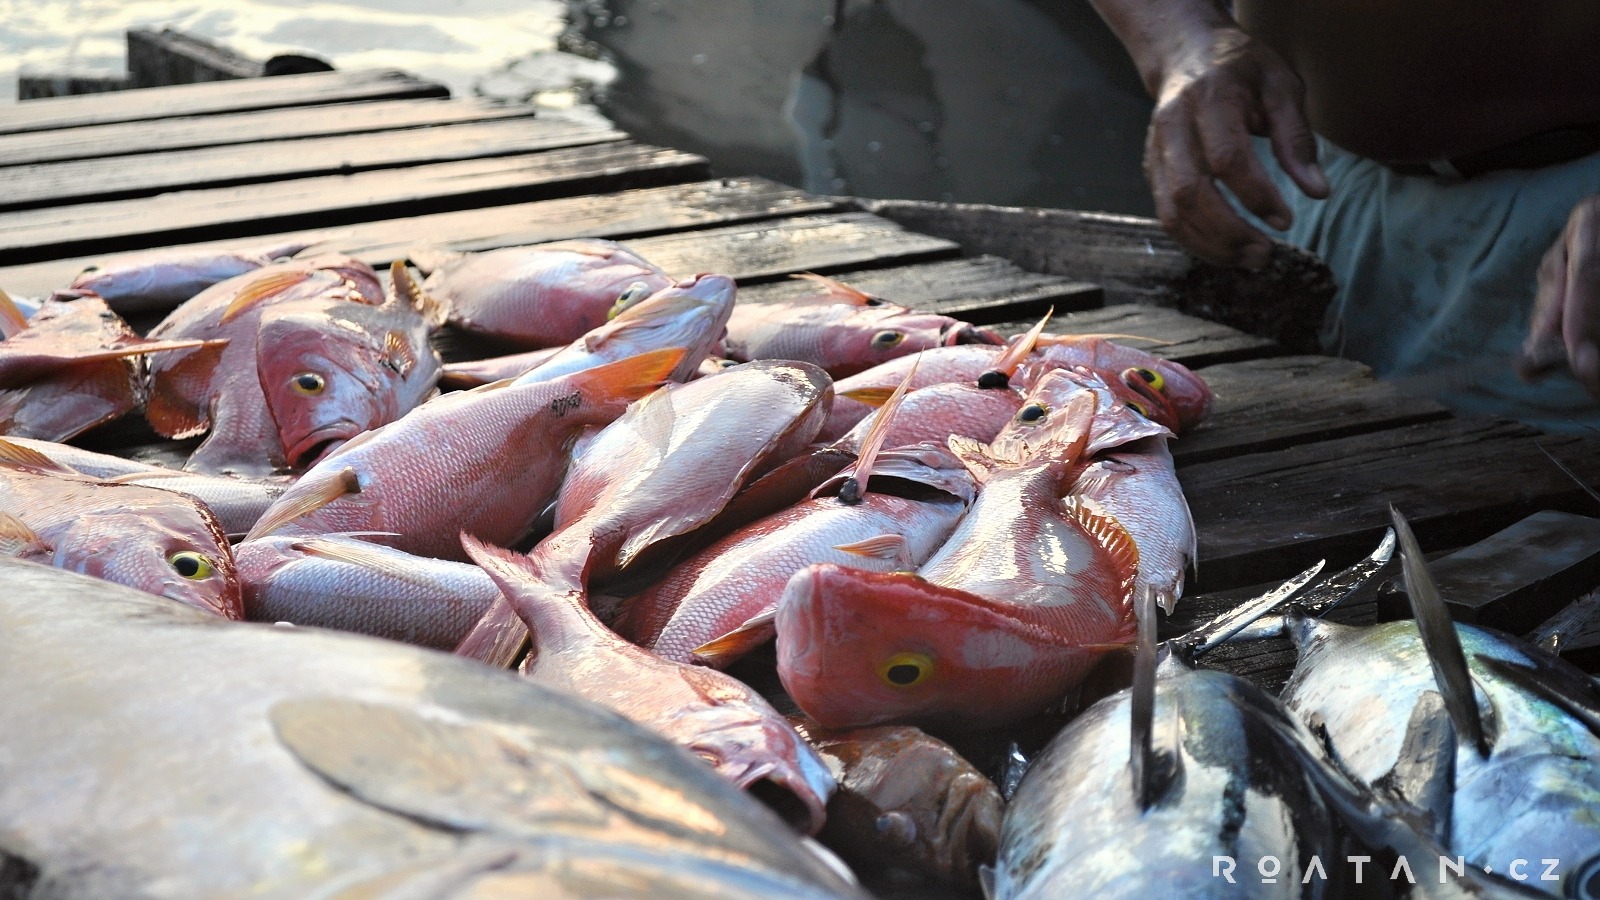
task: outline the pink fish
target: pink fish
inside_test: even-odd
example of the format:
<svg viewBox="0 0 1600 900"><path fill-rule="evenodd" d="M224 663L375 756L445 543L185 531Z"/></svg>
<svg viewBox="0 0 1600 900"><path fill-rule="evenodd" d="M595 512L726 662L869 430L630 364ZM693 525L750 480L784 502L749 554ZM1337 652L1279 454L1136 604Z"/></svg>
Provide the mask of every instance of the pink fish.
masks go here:
<svg viewBox="0 0 1600 900"><path fill-rule="evenodd" d="M818 439L831 441L841 437L871 413L878 403L903 382L915 365L916 373L910 384L911 391L942 383L957 382L976 384L980 376L993 369L1007 348L975 344L942 347L895 359L837 381L835 385L836 400ZM871 403L852 399L854 395L866 395Z"/></svg>
<svg viewBox="0 0 1600 900"><path fill-rule="evenodd" d="M316 257L271 265L211 287L178 308L152 332L152 336L225 338L226 348L170 354L149 366L150 399L145 415L160 434L177 438L207 435L185 467L194 471L257 475L306 466L344 440L399 416L432 390L440 362L426 340L443 311L418 290L402 266L395 266L394 291L386 300L370 267L346 257Z"/></svg>
<svg viewBox="0 0 1600 900"><path fill-rule="evenodd" d="M1043 335L1040 339L1040 350L1029 364L1036 369L1080 367L1093 371L1109 384L1121 383L1145 399L1153 399L1156 407L1170 407L1175 421L1167 421L1147 410L1148 417L1160 420L1180 435L1199 424L1209 412L1213 401L1211 391L1202 378L1182 364L1160 358L1144 350L1111 341L1104 336L1088 335ZM1026 381L1036 380L1038 375L1023 371L1020 376Z"/></svg>
<svg viewBox="0 0 1600 900"><path fill-rule="evenodd" d="M110 306L124 314L169 308L185 301L212 285L295 255L312 245L303 241L281 241L275 243L228 249L163 248L119 255L87 267L72 281L71 288L93 292L105 299Z"/></svg>
<svg viewBox="0 0 1600 900"><path fill-rule="evenodd" d="M449 306L451 324L466 331L491 335L529 349L565 345L605 323L613 311L672 285L672 278L619 243L600 240L573 240L451 256L431 270L423 288Z"/></svg>
<svg viewBox="0 0 1600 900"><path fill-rule="evenodd" d="M189 495L137 485L100 482L59 466L31 450L0 440L0 553L30 559L128 586L232 619L242 618L240 587L227 539L213 514Z"/></svg>
<svg viewBox="0 0 1600 900"><path fill-rule="evenodd" d="M856 503L846 503L837 495L843 476L821 489L816 497L740 529L674 567L664 579L626 602L617 631L661 656L687 663L698 661L724 667L771 632L724 647L713 657L702 646L725 638L752 619L775 609L787 580L807 564L830 562L879 571L912 570L930 556L953 530L976 490L962 463L946 451L932 446L891 451L876 458L869 487Z"/></svg>
<svg viewBox="0 0 1600 900"><path fill-rule="evenodd" d="M140 355L221 346L201 340L147 340L140 337L96 295L59 291L27 319L7 296L0 294L0 381L0 434L62 442L142 406L145 395L135 360Z"/></svg>
<svg viewBox="0 0 1600 900"><path fill-rule="evenodd" d="M958 435L986 443L994 439L1024 404L1022 394L1011 388L980 388L969 382L946 382L925 387L908 393L885 441L885 446L894 447L927 442L943 445L949 436ZM856 453L866 434L877 420L881 410L862 419L847 433L830 446Z"/></svg>
<svg viewBox="0 0 1600 900"><path fill-rule="evenodd" d="M1058 704L1109 646L1130 640L1133 634L1132 591L1138 568L1138 549L1124 528L1069 492L1088 435L1075 427L1026 456L988 458L978 498L946 543L916 574L863 572L825 564L804 569L787 584L777 614L779 674L787 690L804 711L825 726L834 728L896 722L965 730L998 726ZM1083 423L1093 411L1093 399L1084 395L1068 414Z"/></svg>
<svg viewBox="0 0 1600 900"><path fill-rule="evenodd" d="M652 390L681 362L683 350L668 348L543 382L522 384L506 381L439 397L337 449L311 468L263 517L249 539L275 533L390 532L383 542L405 552L444 559L462 559L458 535L465 530L506 545L522 539L555 494L566 468L568 443L586 427L611 422L635 399Z"/></svg>
<svg viewBox="0 0 1600 900"><path fill-rule="evenodd" d="M348 535L333 534L313 536L267 536L238 545L236 557L247 620L290 623L351 631L444 650L454 648L500 593L483 569L475 565L415 556Z"/></svg>
<svg viewBox="0 0 1600 900"><path fill-rule="evenodd" d="M736 785L753 792L804 834L815 834L823 825L827 800L836 785L826 766L794 728L755 691L733 677L712 669L668 661L635 646L606 629L589 610L584 591L548 581L536 560L462 537L470 556L486 570L534 634L534 648L523 665L523 674L534 681L593 701L688 748Z"/></svg>
<svg viewBox="0 0 1600 900"><path fill-rule="evenodd" d="M969 343L999 345L1005 342L998 334L943 315L918 312L860 291L834 279L807 273L793 277L808 279L818 286L818 293L769 302L740 304L735 310L728 331L728 357L738 360L781 359L808 361L825 369L833 378L843 378L887 361L931 348Z"/></svg>

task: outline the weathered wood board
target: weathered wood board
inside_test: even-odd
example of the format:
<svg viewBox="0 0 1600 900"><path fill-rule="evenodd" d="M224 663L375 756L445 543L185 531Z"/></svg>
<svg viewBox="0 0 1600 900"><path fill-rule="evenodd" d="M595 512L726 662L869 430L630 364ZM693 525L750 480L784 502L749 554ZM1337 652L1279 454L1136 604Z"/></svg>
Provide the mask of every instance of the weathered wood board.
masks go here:
<svg viewBox="0 0 1600 900"><path fill-rule="evenodd" d="M0 200L0 211L49 207L143 197L171 191L269 183L282 180L514 155L623 140L627 135L605 124L550 115L443 124L397 132L373 131L178 150L165 152L0 167L0 174L9 187ZM390 176L402 184L411 177L409 171Z"/></svg>
<svg viewBox="0 0 1600 900"><path fill-rule="evenodd" d="M534 111L526 105L497 103L488 100L424 98L370 102L345 102L320 106L228 113L5 134L0 134L0 167L70 160L168 152L198 148L379 131L387 131L499 119L533 117Z"/></svg>
<svg viewBox="0 0 1600 900"><path fill-rule="evenodd" d="M408 249L422 244L465 251L582 237L624 239L672 231L684 231L791 215L829 212L837 209L832 202L762 178L730 178L470 209L241 238L176 245L180 249L198 252L221 250L236 246L300 241L340 249L380 268L407 255ZM117 263L137 255L137 251L77 256L0 268L0 287L17 296L40 296L65 285L88 265Z"/></svg>
<svg viewBox="0 0 1600 900"><path fill-rule="evenodd" d="M0 107L0 134L264 109L298 107L365 100L446 97L450 93L444 85L394 70L351 70L167 87L49 99Z"/></svg>
<svg viewBox="0 0 1600 900"><path fill-rule="evenodd" d="M1101 297L1098 286L1025 271L1009 261L994 257L978 256L905 267L837 272L830 276L854 288L912 309L943 314L978 324L1025 315L1042 314L1050 309L1087 308L1099 306ZM749 303L774 302L816 293L817 288L808 281L792 280L753 285L741 290L738 300Z"/></svg>
<svg viewBox="0 0 1600 900"><path fill-rule="evenodd" d="M708 165L702 157L669 149L621 142L523 155L442 163L408 169L402 179L389 170L172 193L151 197L0 214L0 266L195 241L268 234L295 228L334 226L391 217L661 184L706 178Z"/></svg>
<svg viewBox="0 0 1600 900"><path fill-rule="evenodd" d="M1064 334L1106 334L1131 335L1149 340L1118 339L1146 350L1159 357L1174 360L1196 369L1209 365L1279 354L1284 350L1273 342L1220 324L1192 317L1171 309L1130 304L1121 304L1097 309L1067 313L1052 318L1048 330ZM997 323L994 330L1007 335L1022 333L1036 325L1036 321Z"/></svg>

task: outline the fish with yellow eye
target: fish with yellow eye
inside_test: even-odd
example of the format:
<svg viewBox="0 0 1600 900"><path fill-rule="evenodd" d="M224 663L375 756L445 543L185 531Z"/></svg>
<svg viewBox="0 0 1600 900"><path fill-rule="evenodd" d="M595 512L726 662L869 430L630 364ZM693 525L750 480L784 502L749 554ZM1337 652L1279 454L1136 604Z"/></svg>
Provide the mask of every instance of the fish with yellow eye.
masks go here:
<svg viewBox="0 0 1600 900"><path fill-rule="evenodd" d="M850 376L880 363L931 348L967 344L1002 346L1005 339L991 331L939 314L918 312L864 292L834 279L808 273L794 277L808 281L812 289L800 294L761 302L738 303L728 325L727 356L735 360L785 359L809 362L824 368L834 379Z"/></svg>
<svg viewBox="0 0 1600 900"><path fill-rule="evenodd" d="M1020 376L1029 383L1037 378L1029 369L1047 370L1054 368L1081 367L1093 371L1109 384L1126 388L1125 398L1136 404L1147 405L1142 413L1181 434L1198 425L1210 411L1213 399L1210 389L1201 377L1182 364L1159 357L1148 351L1094 335L1045 335L1039 337L1039 350L1024 366Z"/></svg>
<svg viewBox="0 0 1600 900"><path fill-rule="evenodd" d="M1036 447L1019 442L992 447L952 438L951 442L982 486L976 501L946 543L914 573L869 573L829 564L807 567L788 581L776 613L778 673L789 694L806 713L830 729L894 722L935 728L979 730L1012 722L1059 704L1108 648L1131 640L1134 627L1132 602L1140 555L1133 539L1119 522L1070 492L1081 466L1097 401L1091 392L1079 392L1062 412L1068 423Z"/></svg>
<svg viewBox="0 0 1600 900"><path fill-rule="evenodd" d="M31 448L0 440L0 554L27 559L112 581L232 619L243 619L241 590L229 544L218 520L202 502L187 494L141 485L100 481L55 463Z"/></svg>
<svg viewBox="0 0 1600 900"><path fill-rule="evenodd" d="M1057 410L1064 410L1074 396L1086 391L1097 397L1084 455L1070 488L1072 494L1121 524L1133 538L1140 554L1135 596L1149 589L1166 612L1171 613L1184 588L1185 572L1195 561L1197 537L1190 511L1177 477L1167 442L1172 433L1134 408L1117 388L1087 370L1055 369L1045 374L1026 396L1023 407L994 440L993 447L1012 454L1025 452L1028 446L1040 446L1069 424Z"/></svg>

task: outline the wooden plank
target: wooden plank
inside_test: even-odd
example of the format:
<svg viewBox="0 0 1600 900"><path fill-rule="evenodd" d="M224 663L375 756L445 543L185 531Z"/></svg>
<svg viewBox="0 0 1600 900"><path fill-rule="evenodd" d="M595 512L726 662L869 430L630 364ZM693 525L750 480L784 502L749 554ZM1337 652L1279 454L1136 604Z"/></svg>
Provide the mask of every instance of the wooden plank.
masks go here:
<svg viewBox="0 0 1600 900"><path fill-rule="evenodd" d="M1006 260L986 256L950 260L886 269L838 272L832 276L858 289L912 309L944 314L981 324L992 314L1002 316L1037 315L1051 308L1064 309L1098 304L1099 287L1052 276L1027 272ZM788 280L755 285L740 290L739 302L752 303L773 302L813 293L816 288L804 281Z"/></svg>
<svg viewBox="0 0 1600 900"><path fill-rule="evenodd" d="M732 178L472 209L277 234L253 238L203 242L184 246L195 251L224 249L244 243L269 243L292 240L329 244L382 269L418 244L431 244L464 251L579 237L626 239L658 233L710 227L796 214L828 212L836 208L835 202L761 178ZM41 296L66 285L89 264L112 264L127 258L128 254L108 254L55 260L0 269L0 287L17 296Z"/></svg>
<svg viewBox="0 0 1600 900"><path fill-rule="evenodd" d="M173 118L0 135L0 166L117 156L330 135L360 133L535 115L532 105L499 103L480 99L405 99L348 103Z"/></svg>
<svg viewBox="0 0 1600 900"><path fill-rule="evenodd" d="M63 257L115 252L207 239L223 239L278 232L293 227L328 227L363 221L578 194L656 185L707 177L707 163L702 157L669 149L619 142L515 156L434 164L407 169L403 179L386 170L298 179L263 184L168 193L153 197L0 214L0 267Z"/></svg>
<svg viewBox="0 0 1600 900"><path fill-rule="evenodd" d="M449 96L446 86L395 70L352 70L144 89L50 99L0 107L0 134L211 114L367 100Z"/></svg>
<svg viewBox="0 0 1600 900"><path fill-rule="evenodd" d="M553 116L541 116L443 125L404 132L371 132L183 150L161 153L13 166L0 169L0 177L10 187L0 199L0 211L27 209L153 196L164 192L251 184L470 159L498 157L623 140L627 135L606 124ZM406 172L390 176L403 181Z"/></svg>
<svg viewBox="0 0 1600 900"><path fill-rule="evenodd" d="M1131 304L1125 304L1055 316L1048 330L1062 334L1108 333L1135 335L1164 343L1144 344L1128 340L1133 346L1143 346L1156 356L1180 362L1192 368L1279 354L1283 349L1269 340L1244 333L1228 326L1186 315L1173 309ZM1036 325L1036 320L996 324L995 330L1008 335L1021 333Z"/></svg>
<svg viewBox="0 0 1600 900"><path fill-rule="evenodd" d="M1588 512L1594 503L1540 451L1541 444L1589 482L1600 480L1600 441L1544 434L1518 424L1485 419L1445 419L1182 467L1178 472L1196 522L1199 541L1199 580L1206 591L1290 576L1321 557L1355 559L1372 548L1388 525L1388 506L1393 503L1408 517L1425 549L1455 547L1476 541L1540 509Z"/></svg>
<svg viewBox="0 0 1600 900"><path fill-rule="evenodd" d="M1446 417L1449 411L1434 401L1405 393L1391 384L1377 380L1368 367L1354 361L1320 356L1287 356L1208 366L1199 372L1214 393L1215 401L1211 414L1201 425L1171 445L1176 462L1183 465L1340 437Z"/></svg>
<svg viewBox="0 0 1600 900"><path fill-rule="evenodd" d="M663 235L629 241L631 247L667 271L683 275L701 272L718 272L733 275L743 283L775 280L802 271L828 273L873 265L889 265L953 254L958 249L952 242L908 231L888 220L864 212L794 217L760 224Z"/></svg>

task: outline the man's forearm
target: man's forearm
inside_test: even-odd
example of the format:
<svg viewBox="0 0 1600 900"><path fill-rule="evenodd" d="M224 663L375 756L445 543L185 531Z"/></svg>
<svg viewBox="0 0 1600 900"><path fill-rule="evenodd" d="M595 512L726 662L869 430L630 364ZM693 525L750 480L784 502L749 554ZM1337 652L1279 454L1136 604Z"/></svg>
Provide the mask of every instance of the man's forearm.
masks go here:
<svg viewBox="0 0 1600 900"><path fill-rule="evenodd" d="M1149 93L1154 97L1159 95L1161 86L1175 61L1183 56L1184 50L1220 28L1238 28L1237 23L1218 0L1090 0L1091 4L1108 24L1130 54Z"/></svg>

